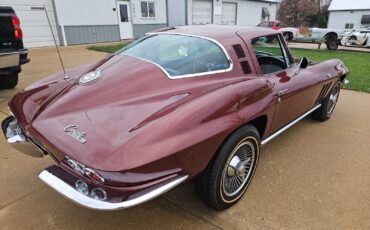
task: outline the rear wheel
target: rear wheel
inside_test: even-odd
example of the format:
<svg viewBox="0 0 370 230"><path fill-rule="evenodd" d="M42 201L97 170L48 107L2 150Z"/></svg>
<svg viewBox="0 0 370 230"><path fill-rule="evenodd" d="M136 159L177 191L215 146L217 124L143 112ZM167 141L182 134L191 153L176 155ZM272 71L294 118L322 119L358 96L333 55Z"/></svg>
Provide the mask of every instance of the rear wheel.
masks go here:
<svg viewBox="0 0 370 230"><path fill-rule="evenodd" d="M334 110L339 97L340 91L340 84L341 83L337 82L332 89L329 95L323 100L322 105L319 109L315 110L312 114L313 119L320 121L324 121L328 120L331 116Z"/></svg>
<svg viewBox="0 0 370 230"><path fill-rule="evenodd" d="M5 89L11 89L15 87L17 85L18 81L18 74L12 74L8 75L0 76L0 88Z"/></svg>
<svg viewBox="0 0 370 230"><path fill-rule="evenodd" d="M326 41L326 45L328 50L337 50L338 48L338 40L337 35L333 34L329 34L328 36L327 34Z"/></svg>
<svg viewBox="0 0 370 230"><path fill-rule="evenodd" d="M201 200L215 210L223 210L236 204L243 195L248 187L255 171L258 160L260 140L258 132L254 126L246 125L235 132L224 142L206 169L195 182L195 190Z"/></svg>

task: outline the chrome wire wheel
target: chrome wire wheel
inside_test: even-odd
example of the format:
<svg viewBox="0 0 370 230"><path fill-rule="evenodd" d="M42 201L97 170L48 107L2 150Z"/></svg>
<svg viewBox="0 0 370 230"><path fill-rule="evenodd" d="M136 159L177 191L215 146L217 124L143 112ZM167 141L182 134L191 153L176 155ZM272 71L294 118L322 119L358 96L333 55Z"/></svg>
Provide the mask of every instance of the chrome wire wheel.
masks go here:
<svg viewBox="0 0 370 230"><path fill-rule="evenodd" d="M248 182L252 176L253 172L253 168L255 164L256 160L256 153L257 153L255 145L247 138L240 142L234 149L230 155L223 171L221 186L224 194L229 197L232 197L239 194L246 186L245 186Z"/></svg>
<svg viewBox="0 0 370 230"><path fill-rule="evenodd" d="M327 107L327 115L330 116L332 112L333 112L335 107L338 100L340 89L340 88L339 84L336 84L332 90L329 96L329 99Z"/></svg>

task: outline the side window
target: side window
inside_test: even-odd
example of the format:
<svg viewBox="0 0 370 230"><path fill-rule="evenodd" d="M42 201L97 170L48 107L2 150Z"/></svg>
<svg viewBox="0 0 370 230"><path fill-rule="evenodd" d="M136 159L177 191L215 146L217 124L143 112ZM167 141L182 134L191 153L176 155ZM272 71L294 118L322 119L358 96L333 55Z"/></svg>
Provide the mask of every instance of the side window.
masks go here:
<svg viewBox="0 0 370 230"><path fill-rule="evenodd" d="M144 18L155 18L155 3L153 2L146 1L142 1L141 4L141 16Z"/></svg>
<svg viewBox="0 0 370 230"><path fill-rule="evenodd" d="M128 19L128 12L127 5L121 4L119 6L120 8L120 12L121 22L126 22L130 21Z"/></svg>
<svg viewBox="0 0 370 230"><path fill-rule="evenodd" d="M173 77L193 74L197 74L216 71L224 71L230 68L231 64L225 53L220 46L210 40L189 36L169 34L161 34L157 35L151 35L143 39L127 49L123 49L121 53L123 55L133 56L148 60L157 64L167 71L168 74Z"/></svg>
<svg viewBox="0 0 370 230"><path fill-rule="evenodd" d="M352 23L346 23L345 25L345 29L353 29L354 28L354 24Z"/></svg>
<svg viewBox="0 0 370 230"><path fill-rule="evenodd" d="M287 50L281 42L281 40L278 34L273 35L265 36L255 38L251 40L251 43L255 54L263 74L269 74L277 72L286 69L289 65L293 63L293 61L291 57L285 55L285 53L289 54L289 52L286 52Z"/></svg>

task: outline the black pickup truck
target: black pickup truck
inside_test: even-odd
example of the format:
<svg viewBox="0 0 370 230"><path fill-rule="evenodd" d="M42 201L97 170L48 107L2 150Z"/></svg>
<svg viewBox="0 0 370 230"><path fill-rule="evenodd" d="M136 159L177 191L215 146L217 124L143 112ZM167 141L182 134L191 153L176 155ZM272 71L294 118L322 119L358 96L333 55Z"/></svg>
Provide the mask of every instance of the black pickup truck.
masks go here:
<svg viewBox="0 0 370 230"><path fill-rule="evenodd" d="M22 30L20 26L20 20L16 15L14 10L10 7L6 7L0 6L0 88L7 89L13 88L17 85L18 81L18 75L21 71L21 65L22 65L30 61L28 57L28 51L23 45L23 35Z"/></svg>

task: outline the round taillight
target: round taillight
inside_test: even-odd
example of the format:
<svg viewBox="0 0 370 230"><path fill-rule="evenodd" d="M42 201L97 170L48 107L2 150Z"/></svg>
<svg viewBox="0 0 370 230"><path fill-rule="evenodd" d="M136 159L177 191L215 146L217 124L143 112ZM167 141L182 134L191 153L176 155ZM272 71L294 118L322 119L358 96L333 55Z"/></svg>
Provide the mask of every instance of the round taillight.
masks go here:
<svg viewBox="0 0 370 230"><path fill-rule="evenodd" d="M85 175L92 180L98 183L103 184L104 182L104 178L99 174L93 170L89 168L84 168Z"/></svg>
<svg viewBox="0 0 370 230"><path fill-rule="evenodd" d="M89 191L88 192L88 187L87 183L81 180L78 180L75 184L75 186L76 190L85 195L88 195Z"/></svg>
<svg viewBox="0 0 370 230"><path fill-rule="evenodd" d="M95 199L103 201L107 199L107 195L106 191L102 190L104 189L98 188L94 188L91 192L91 197Z"/></svg>

